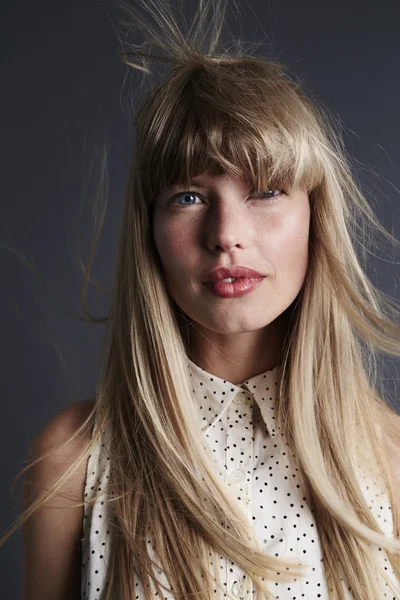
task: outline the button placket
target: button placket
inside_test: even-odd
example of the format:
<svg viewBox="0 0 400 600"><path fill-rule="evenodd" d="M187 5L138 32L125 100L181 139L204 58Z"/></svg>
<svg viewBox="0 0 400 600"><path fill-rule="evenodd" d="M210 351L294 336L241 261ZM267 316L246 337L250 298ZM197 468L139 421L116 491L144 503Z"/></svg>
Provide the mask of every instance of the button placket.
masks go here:
<svg viewBox="0 0 400 600"><path fill-rule="evenodd" d="M253 524L252 518L253 516L253 478L254 456L254 439L253 404L255 400L253 395L250 392L247 397L247 400L249 404L249 426L250 435L248 457L250 463L248 469L249 474L247 478L249 479L247 486L247 513L250 524ZM247 588L250 594L245 598L253 598L254 583L251 579L247 583ZM250 424L251 420L252 424Z"/></svg>
<svg viewBox="0 0 400 600"><path fill-rule="evenodd" d="M251 424L252 418L252 401L251 394L244 390L236 394L228 409L227 446L226 456L227 478L228 483L234 487L243 509L251 522L252 513L251 500L251 480L253 453L253 429ZM231 565L230 561L227 561L227 589L231 591L232 595L240 600L250 600L249 592L252 587L247 580L243 580L244 572L235 565Z"/></svg>

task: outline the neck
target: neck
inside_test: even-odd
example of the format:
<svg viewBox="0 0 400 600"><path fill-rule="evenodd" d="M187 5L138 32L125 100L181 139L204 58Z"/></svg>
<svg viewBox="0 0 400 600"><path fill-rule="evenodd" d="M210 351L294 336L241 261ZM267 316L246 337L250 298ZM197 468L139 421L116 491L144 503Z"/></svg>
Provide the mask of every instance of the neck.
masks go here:
<svg viewBox="0 0 400 600"><path fill-rule="evenodd" d="M273 368L282 362L282 354L284 338L287 332L289 315L286 310L282 315L263 328L255 331L225 335L211 331L197 323L195 328L191 328L190 345L190 359L196 364L208 372L235 384L240 384L253 376Z"/></svg>

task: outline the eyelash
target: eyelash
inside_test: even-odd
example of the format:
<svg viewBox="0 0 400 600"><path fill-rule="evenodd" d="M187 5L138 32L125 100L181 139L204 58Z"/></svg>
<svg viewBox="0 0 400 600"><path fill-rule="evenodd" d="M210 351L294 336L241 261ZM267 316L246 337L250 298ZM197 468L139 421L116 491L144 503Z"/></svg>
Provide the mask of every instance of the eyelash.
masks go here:
<svg viewBox="0 0 400 600"><path fill-rule="evenodd" d="M288 195L283 189L277 188L271 188L265 191L261 190L252 190L249 195L260 194L264 194L268 192L277 190L280 192L278 195L268 198L264 198L268 203L272 203L277 201L283 195ZM202 196L196 192L188 191L183 192L179 193L174 196L169 200L169 204L175 203L173 202L184 195L194 195L200 197ZM189 206L193 206L196 204L175 204L180 207Z"/></svg>

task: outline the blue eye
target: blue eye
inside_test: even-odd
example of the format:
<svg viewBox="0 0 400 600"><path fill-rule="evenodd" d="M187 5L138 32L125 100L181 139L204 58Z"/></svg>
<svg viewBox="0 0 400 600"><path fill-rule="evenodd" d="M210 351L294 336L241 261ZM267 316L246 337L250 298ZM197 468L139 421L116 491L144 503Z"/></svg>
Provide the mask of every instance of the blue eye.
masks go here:
<svg viewBox="0 0 400 600"><path fill-rule="evenodd" d="M269 190L253 190L250 195L261 195L261 197L271 201L274 201L278 199L281 195L285 195L286 193L285 191L278 188L272 188ZM277 191L280 193L278 195L268 196L268 194Z"/></svg>
<svg viewBox="0 0 400 600"><path fill-rule="evenodd" d="M178 202L178 205L183 206L188 205L192 205L192 203L190 201L192 198L197 196L197 194L193 192L185 192L180 194L175 197L175 200L178 200L180 198L185 198L186 201L182 203Z"/></svg>

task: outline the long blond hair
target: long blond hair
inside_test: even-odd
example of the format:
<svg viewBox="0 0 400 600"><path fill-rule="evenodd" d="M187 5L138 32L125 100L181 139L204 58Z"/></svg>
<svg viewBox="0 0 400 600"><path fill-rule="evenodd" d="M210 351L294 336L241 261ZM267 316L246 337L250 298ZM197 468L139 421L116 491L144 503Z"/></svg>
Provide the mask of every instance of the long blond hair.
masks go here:
<svg viewBox="0 0 400 600"><path fill-rule="evenodd" d="M384 549L400 582L400 498L395 493L395 472L381 439L387 436L400 448L400 431L393 421L395 412L377 391L377 351L400 357L398 308L370 283L361 264L374 231L397 243L378 221L356 182L338 127L323 108L316 105L279 62L246 54L241 48L217 51L227 3L200 0L191 28L181 30L168 2L139 0L134 7L118 1L129 18L128 25L146 32L144 45L130 45L119 55L125 64L150 75L149 61L168 64L170 71L145 95L135 117L135 147L128 181L113 294L104 343L104 360L97 386L95 407L74 436L93 430L91 441L57 485L25 509L11 533L39 508L88 456L112 423L108 449L110 469L107 492L112 544L103 599L133 600L139 570L146 599L151 599L150 580L162 596L147 543L150 530L159 568L167 577L176 598L195 594L201 600L215 598L214 587L227 594L210 570L221 554L236 563L254 582L259 598L273 598L267 584L278 577L285 582L305 574L306 562L263 554L253 530L231 490L221 482L212 457L199 435L186 362L190 351L190 323L168 294L152 234L152 215L155 198L163 186L175 180L187 185L193 176L214 168L252 181L257 189L305 186L309 194L311 213L308 272L300 293L291 309L289 334L285 337L276 426L297 462L318 527L330 599L345 599L343 581L350 587L355 600L380 600L377 572L376 548ZM387 491L392 510L394 538L386 537L368 507L356 472L361 464ZM97 496L76 506L93 504ZM388 580L394 595L399 593Z"/></svg>

